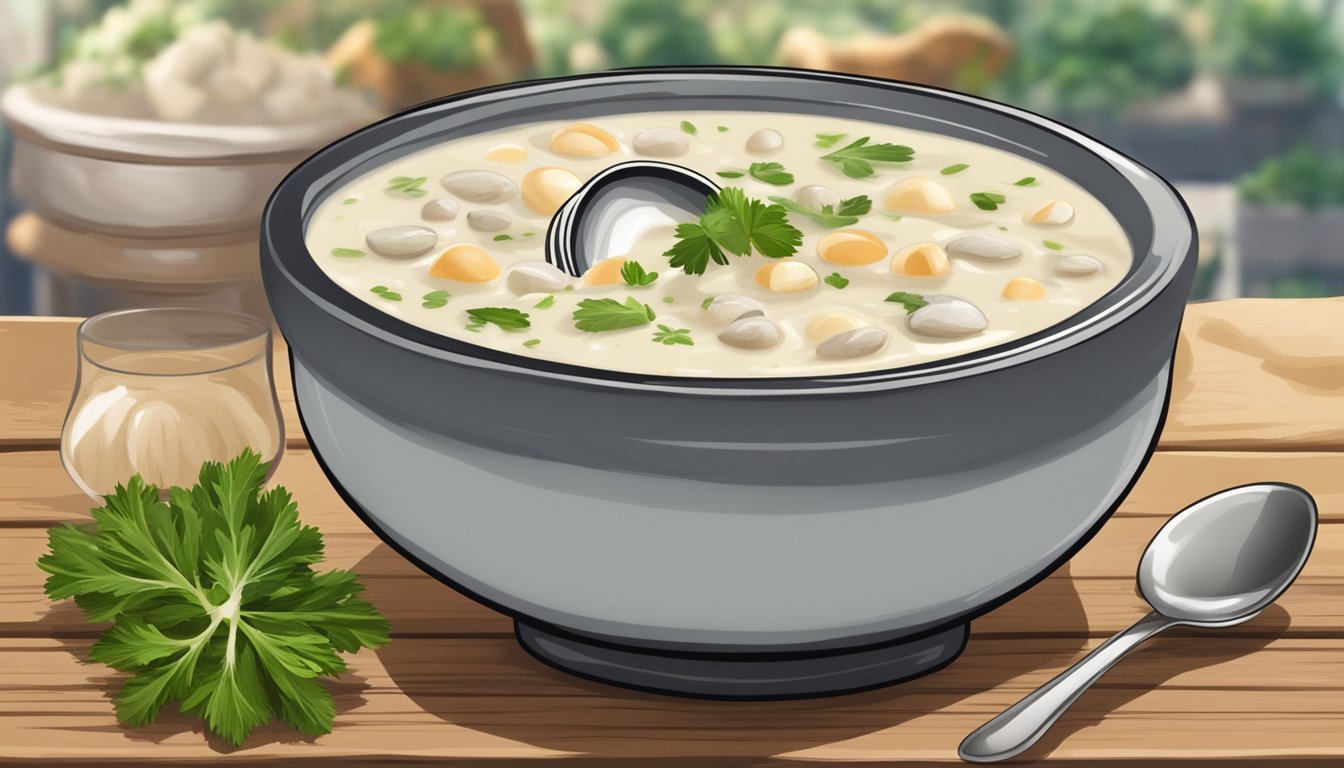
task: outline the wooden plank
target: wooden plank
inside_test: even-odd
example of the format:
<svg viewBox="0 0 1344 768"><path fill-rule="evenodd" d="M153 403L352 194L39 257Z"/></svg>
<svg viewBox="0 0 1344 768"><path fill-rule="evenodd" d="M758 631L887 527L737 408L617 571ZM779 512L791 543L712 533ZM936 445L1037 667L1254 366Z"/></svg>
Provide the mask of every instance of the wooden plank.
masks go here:
<svg viewBox="0 0 1344 768"><path fill-rule="evenodd" d="M395 761L404 763L513 765L540 759L610 764L769 765L818 761L872 764L899 761L955 763L955 746L966 733L1077 659L1099 640L1042 639L1030 644L994 639L971 642L962 658L940 673L891 688L834 698L783 702L694 701L630 692L572 678L538 664L508 639L396 639L389 647L353 657L350 672L332 685L338 712L334 733L309 739L272 727L261 729L236 751L201 733L199 724L167 711L153 726L127 731L114 722L111 703L121 676L86 662L88 640L0 639L0 760L55 764L88 760L184 763L219 759L223 752L236 760L306 758L331 764ZM1275 765L1338 765L1344 751L1344 641L1254 637L1235 628L1214 633L1178 632L1152 640L1079 700L1026 759L1047 757L1061 765L1145 764L1164 759L1187 766L1212 766L1256 756L1272 758Z"/></svg>
<svg viewBox="0 0 1344 768"><path fill-rule="evenodd" d="M1292 618L1292 632L1301 636L1344 637L1344 475L1339 454L1159 452L1118 514L1069 565L1021 597L974 623L980 636L1025 635L1106 636L1139 618L1147 610L1134 588L1134 570L1145 546L1171 512L1220 488L1251 480L1275 479L1298 483L1316 494L1323 519L1316 548L1304 574L1280 602ZM364 576L370 598L391 618L396 632L403 635L504 635L511 632L511 621L434 582L378 540L346 507L327 482L309 451L294 448L283 459L274 480L293 491L304 520L324 530L329 567L353 568ZM45 527L59 522L84 521L91 502L76 491L61 469L53 451L0 453L0 531L6 539L0 550L0 636L89 635L97 630L86 626L79 611L68 604L53 606L40 591L44 576L34 564L46 547Z"/></svg>
<svg viewBox="0 0 1344 768"><path fill-rule="evenodd" d="M1173 384L1173 402L1160 446L1175 449L1280 450L1344 450L1344 334L1344 298L1309 300L1237 300L1188 306L1179 346ZM75 319L0 318L0 359L24 361L0 372L0 449L55 446L73 382ZM276 386L291 446L304 444L294 408L285 356L277 355Z"/></svg>
<svg viewBox="0 0 1344 768"><path fill-rule="evenodd" d="M58 447L62 426L73 390L77 365L76 332L80 319L76 318L0 317L0 360L7 361L0 369L0 450L21 450ZM275 338L274 374L278 399L289 445L302 446L306 444L297 416L290 379L287 348L278 332Z"/></svg>

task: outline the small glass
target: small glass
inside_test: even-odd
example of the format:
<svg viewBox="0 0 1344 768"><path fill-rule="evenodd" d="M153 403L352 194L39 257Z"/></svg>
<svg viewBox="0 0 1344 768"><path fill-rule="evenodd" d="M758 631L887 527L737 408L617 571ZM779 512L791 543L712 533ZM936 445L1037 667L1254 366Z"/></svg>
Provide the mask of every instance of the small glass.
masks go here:
<svg viewBox="0 0 1344 768"><path fill-rule="evenodd" d="M272 343L270 325L256 318L228 312L183 308L152 308L110 312L87 319L78 329L78 378L61 436L61 459L68 473L84 492L97 499L136 474L163 489L194 484L205 461L228 462L250 446L275 468L284 446L283 429L271 373Z"/></svg>

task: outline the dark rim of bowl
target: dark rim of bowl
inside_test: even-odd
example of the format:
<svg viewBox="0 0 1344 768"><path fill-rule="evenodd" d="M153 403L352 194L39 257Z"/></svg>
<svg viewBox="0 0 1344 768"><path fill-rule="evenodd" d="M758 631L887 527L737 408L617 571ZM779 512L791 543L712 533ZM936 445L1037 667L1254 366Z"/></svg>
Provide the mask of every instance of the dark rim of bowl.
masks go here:
<svg viewBox="0 0 1344 768"><path fill-rule="evenodd" d="M1190 256L1194 227L1189 209L1165 179L1136 161L1084 133L1032 112L996 101L918 84L862 76L782 67L682 66L620 69L605 72L517 82L471 90L411 107L330 143L292 170L279 184L265 206L261 224L261 255L316 308L348 326L410 352L456 364L601 388L657 391L693 395L772 395L871 392L963 378L1029 362L1081 343L1123 322L1165 290ZM307 217L356 173L315 191L314 187L326 172L324 162L386 125L431 112L441 119L451 111L510 98L517 92L554 91L629 78L631 85L651 85L658 80L722 79L735 77L792 80L802 83L841 83L944 100L1013 119L1074 145L1081 151L1098 157L1132 186L1150 212L1167 205L1186 231L1162 231L1155 218L1152 242L1176 245L1164 269L1135 284L1136 267L1155 252L1135 253L1130 271L1114 288L1078 313L1037 333L954 357L894 368L814 376L739 378L713 378L643 374L561 363L481 346L424 329L376 309L340 287L317 266L305 243ZM284 312L276 312L283 331ZM1163 193L1166 199L1154 199L1154 193ZM1104 303L1103 311L1088 313Z"/></svg>

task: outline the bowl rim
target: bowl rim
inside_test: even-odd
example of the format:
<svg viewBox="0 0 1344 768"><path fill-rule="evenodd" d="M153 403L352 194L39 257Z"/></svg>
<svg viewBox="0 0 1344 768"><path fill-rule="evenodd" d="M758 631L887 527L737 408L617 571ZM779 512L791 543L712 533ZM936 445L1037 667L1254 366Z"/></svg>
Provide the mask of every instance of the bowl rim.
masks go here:
<svg viewBox="0 0 1344 768"><path fill-rule="evenodd" d="M324 314L362 333L416 355L469 367L596 388L713 396L787 396L876 392L965 378L1019 365L1062 351L1103 333L1131 317L1167 289L1194 254L1195 230L1191 212L1165 179L1138 162L1082 132L1038 114L1003 103L920 84L856 75L783 67L729 66L675 66L633 68L511 83L467 91L417 105L331 142L291 171L276 188L263 210L261 229L262 278L273 293L272 281L284 280ZM336 191L312 192L327 172L318 164L384 126L407 118L432 114L441 117L476 105L494 103L520 95L535 95L629 79L632 85L652 86L659 80L731 79L737 77L847 84L950 101L969 108L993 112L1054 136L1102 160L1139 194L1146 209L1178 214L1154 220L1153 247L1145 254L1135 254L1134 265L1154 256L1157 243L1172 251L1165 267L1120 294L1134 272L1092 305L1117 297L1105 310L1077 322L1080 312L1036 334L949 358L894 368L813 376L740 378L689 377L635 373L556 362L481 346L415 326L356 299L320 270L305 245L306 222L317 203ZM276 320L284 330L283 301Z"/></svg>

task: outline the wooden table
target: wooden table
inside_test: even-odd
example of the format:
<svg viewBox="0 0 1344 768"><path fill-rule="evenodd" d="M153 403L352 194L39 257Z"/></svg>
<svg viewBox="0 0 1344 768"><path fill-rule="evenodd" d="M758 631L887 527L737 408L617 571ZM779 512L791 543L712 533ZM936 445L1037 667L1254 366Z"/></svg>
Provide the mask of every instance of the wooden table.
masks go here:
<svg viewBox="0 0 1344 768"><path fill-rule="evenodd" d="M532 661L514 642L509 621L422 575L366 530L326 483L298 429L285 364L277 362L277 379L290 437L276 480L294 490L303 518L327 533L329 564L364 573L369 598L392 620L395 638L388 647L351 658L351 671L331 685L339 708L334 733L310 740L278 727L261 728L238 750L204 735L198 723L166 710L154 726L129 731L116 725L110 701L119 675L86 660L95 633L72 604L46 601L34 562L45 549L45 527L85 519L89 504L63 472L57 457L58 435L73 381L75 320L10 318L0 324L0 762L57 764L289 759L327 765L398 763L515 766L551 760L610 765L780 766L819 761L864 764L957 762L954 748L965 734L1141 615L1146 607L1134 591L1133 574L1142 549L1168 514L1221 487L1259 480L1296 482L1316 495L1323 518L1316 549L1303 575L1278 604L1248 624L1224 631L1176 631L1153 640L1092 689L1023 760L1062 765L1221 765L1240 760L1276 766L1344 766L1344 298L1310 301L1243 300L1190 306L1179 346L1171 411L1158 453L1120 511L1070 563L1026 594L975 622L966 654L938 674L883 690L821 700L757 703L691 701L630 692L568 677Z"/></svg>

